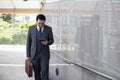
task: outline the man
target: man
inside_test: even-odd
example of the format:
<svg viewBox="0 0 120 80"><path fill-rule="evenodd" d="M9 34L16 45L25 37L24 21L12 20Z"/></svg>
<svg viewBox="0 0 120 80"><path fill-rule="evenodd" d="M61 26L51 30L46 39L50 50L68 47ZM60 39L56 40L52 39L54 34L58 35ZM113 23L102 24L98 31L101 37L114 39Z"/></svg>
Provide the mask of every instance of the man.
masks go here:
<svg viewBox="0 0 120 80"><path fill-rule="evenodd" d="M49 45L51 45L54 41L53 37L52 28L46 25L45 24L46 18L43 14L39 14L38 16L37 14L36 21L37 24L34 25L29 27L28 33L27 40L26 48L27 58L31 60L32 62L35 76L35 80L49 80L49 64L50 54Z"/></svg>

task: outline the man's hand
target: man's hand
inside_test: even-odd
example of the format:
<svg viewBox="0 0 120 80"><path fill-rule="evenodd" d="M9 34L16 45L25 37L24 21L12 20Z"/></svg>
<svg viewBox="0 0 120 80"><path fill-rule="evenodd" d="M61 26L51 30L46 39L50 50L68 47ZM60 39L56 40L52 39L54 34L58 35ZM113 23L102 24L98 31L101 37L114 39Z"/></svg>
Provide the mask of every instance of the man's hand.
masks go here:
<svg viewBox="0 0 120 80"><path fill-rule="evenodd" d="M47 45L48 41L46 40L44 40L40 42L44 45Z"/></svg>
<svg viewBox="0 0 120 80"><path fill-rule="evenodd" d="M31 60L31 57L27 57L27 59Z"/></svg>

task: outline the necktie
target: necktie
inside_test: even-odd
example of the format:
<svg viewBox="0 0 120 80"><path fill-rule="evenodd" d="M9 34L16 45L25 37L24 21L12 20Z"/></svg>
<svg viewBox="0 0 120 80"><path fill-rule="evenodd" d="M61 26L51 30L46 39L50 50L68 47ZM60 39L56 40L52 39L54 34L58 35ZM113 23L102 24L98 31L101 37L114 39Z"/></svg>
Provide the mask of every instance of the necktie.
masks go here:
<svg viewBox="0 0 120 80"><path fill-rule="evenodd" d="M43 33L42 32L42 28L39 28L39 34Z"/></svg>

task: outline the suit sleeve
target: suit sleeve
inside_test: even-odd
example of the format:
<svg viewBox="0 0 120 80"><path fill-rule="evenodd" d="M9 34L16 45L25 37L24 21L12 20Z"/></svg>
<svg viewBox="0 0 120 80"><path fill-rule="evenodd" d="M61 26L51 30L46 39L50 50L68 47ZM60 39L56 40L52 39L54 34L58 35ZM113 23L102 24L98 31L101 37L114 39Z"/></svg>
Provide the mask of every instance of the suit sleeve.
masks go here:
<svg viewBox="0 0 120 80"><path fill-rule="evenodd" d="M27 38L26 51L26 55L27 57L31 57L30 53L31 47L31 40L32 42L31 37L30 28L29 26Z"/></svg>
<svg viewBox="0 0 120 80"><path fill-rule="evenodd" d="M48 44L46 45L50 45L54 43L53 32L52 33L52 29L51 27L49 33L49 37Z"/></svg>

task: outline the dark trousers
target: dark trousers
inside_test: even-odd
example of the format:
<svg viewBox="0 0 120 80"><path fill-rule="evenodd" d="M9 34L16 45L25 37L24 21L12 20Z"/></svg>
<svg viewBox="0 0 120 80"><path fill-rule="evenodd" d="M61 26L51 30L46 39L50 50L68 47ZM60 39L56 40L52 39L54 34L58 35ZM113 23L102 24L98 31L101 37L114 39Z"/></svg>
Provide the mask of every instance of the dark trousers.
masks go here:
<svg viewBox="0 0 120 80"><path fill-rule="evenodd" d="M34 73L35 80L49 80L49 58L48 58L45 56L43 56L37 55L34 60L32 60L33 65Z"/></svg>

